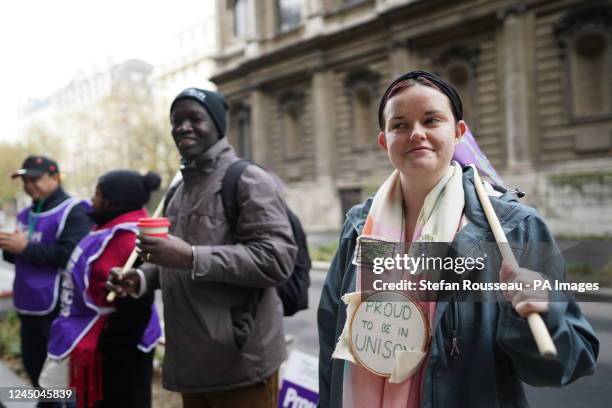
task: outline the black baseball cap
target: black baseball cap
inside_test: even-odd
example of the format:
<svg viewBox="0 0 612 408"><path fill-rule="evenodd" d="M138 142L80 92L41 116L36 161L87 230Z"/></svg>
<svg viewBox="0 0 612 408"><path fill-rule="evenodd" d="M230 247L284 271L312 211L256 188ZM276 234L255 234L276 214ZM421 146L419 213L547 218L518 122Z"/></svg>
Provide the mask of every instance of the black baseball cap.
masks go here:
<svg viewBox="0 0 612 408"><path fill-rule="evenodd" d="M28 176L39 177L46 173L51 174L59 174L59 168L57 162L47 157L43 156L28 156L22 164L22 168L13 173L11 177L13 179L17 177L28 175Z"/></svg>

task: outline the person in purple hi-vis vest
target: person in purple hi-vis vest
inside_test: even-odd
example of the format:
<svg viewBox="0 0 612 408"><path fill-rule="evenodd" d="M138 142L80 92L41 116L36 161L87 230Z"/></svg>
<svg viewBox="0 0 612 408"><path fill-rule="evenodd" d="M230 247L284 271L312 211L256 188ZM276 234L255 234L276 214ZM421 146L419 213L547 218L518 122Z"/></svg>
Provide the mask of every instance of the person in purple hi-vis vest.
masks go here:
<svg viewBox="0 0 612 408"><path fill-rule="evenodd" d="M111 268L124 265L135 245L138 219L149 216L143 207L149 199L151 192L159 187L161 180L157 174L150 172L143 176L133 170L115 170L101 176L96 187L91 216L97 224L74 250L65 270L61 288L59 317L52 324L48 350L48 358L58 360L69 358L69 385L76 388L78 407L140 407L147 408L151 406L151 389L153 350L161 337L161 325L151 296L144 298L121 298L109 303L106 299L107 292L104 286ZM45 370L42 381L48 378Z"/></svg>
<svg viewBox="0 0 612 408"><path fill-rule="evenodd" d="M50 326L57 313L58 298L61 272L67 263L71 253L82 237L86 235L93 223L87 214L90 208L88 203L71 197L65 193L61 186L59 168L55 161L43 156L29 156L23 163L22 168L13 173L12 178L20 177L23 182L24 192L33 199L32 205L20 212L17 217L16 231L12 233L0 232L0 248L6 261L15 264L15 277L13 291L14 303L20 318L21 351L24 366L33 385L38 387L38 378L45 359Z"/></svg>

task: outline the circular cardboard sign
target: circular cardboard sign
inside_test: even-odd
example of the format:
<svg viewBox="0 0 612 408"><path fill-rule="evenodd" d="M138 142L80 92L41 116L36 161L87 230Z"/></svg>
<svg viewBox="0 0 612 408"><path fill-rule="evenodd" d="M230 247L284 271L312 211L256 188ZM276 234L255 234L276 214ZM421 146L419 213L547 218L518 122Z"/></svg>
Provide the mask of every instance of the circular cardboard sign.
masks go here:
<svg viewBox="0 0 612 408"><path fill-rule="evenodd" d="M362 366L377 375L389 377L393 371L395 360L395 353L401 350L406 351L425 351L429 340L429 325L427 317L419 305L403 294L396 292L377 292L367 298L358 305L350 324L351 351Z"/></svg>

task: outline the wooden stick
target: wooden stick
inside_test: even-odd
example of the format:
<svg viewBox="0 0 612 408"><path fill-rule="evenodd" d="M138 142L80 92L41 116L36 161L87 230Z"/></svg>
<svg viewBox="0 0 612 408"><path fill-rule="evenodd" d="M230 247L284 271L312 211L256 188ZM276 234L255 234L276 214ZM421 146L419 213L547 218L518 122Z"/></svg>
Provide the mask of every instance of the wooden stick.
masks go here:
<svg viewBox="0 0 612 408"><path fill-rule="evenodd" d="M478 196L501 253L504 260L510 263L512 268L517 272L519 269L519 265L511 249L506 236L501 225L483 185L475 166L471 165L474 170L474 179L476 190ZM541 316L537 313L532 313L527 316L527 319L530 329L541 355L547 358L553 358L557 356L557 352L556 348Z"/></svg>
<svg viewBox="0 0 612 408"><path fill-rule="evenodd" d="M175 175L172 181L168 190L161 199L152 216L152 218L156 218L160 216L162 212L164 204L165 198L167 194L171 187L179 181L181 177L181 173L179 170ZM136 247L135 247L128 259L124 265L121 271L122 275L132 268L137 259L139 254ZM116 295L115 291L110 291L106 298L107 302L111 302L115 299Z"/></svg>

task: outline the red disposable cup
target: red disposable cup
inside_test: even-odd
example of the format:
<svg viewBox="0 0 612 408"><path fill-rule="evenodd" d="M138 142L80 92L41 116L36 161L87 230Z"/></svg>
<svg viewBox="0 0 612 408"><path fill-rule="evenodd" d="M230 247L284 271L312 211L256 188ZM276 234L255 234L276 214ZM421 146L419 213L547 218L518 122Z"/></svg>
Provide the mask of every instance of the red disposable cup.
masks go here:
<svg viewBox="0 0 612 408"><path fill-rule="evenodd" d="M137 226L141 234L149 237L164 238L168 239L168 230L170 225L171 225L168 219L164 217L160 217L158 218L140 218L138 221Z"/></svg>

